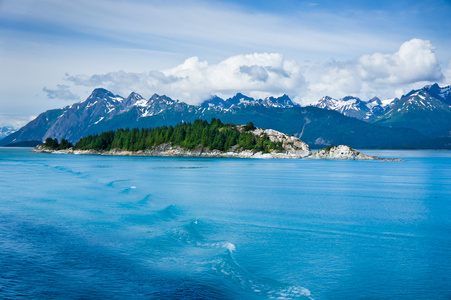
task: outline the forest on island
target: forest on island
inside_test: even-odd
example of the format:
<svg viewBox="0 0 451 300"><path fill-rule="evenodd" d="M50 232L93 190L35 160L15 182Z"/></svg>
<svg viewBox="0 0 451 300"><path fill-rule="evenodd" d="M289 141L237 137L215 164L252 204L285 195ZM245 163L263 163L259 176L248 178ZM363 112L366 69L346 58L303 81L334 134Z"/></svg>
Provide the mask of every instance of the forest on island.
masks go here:
<svg viewBox="0 0 451 300"><path fill-rule="evenodd" d="M210 122L203 120L196 120L192 123L183 123L173 126L165 126L153 128L131 129L127 128L104 132L99 134L90 135L80 139L72 148L76 150L97 150L108 151L114 149L129 151L143 151L152 149L157 146L163 144L169 144L188 149L194 149L199 146L213 150L227 151L235 145L244 150L253 150L268 153L274 150L283 151L282 143L273 143L267 135L256 136L248 131L255 129L253 123L249 122L240 133L236 125L228 123L224 124L218 119L212 118ZM48 138L45 142L44 146L51 149L64 149L70 147L66 141L60 143L55 139Z"/></svg>

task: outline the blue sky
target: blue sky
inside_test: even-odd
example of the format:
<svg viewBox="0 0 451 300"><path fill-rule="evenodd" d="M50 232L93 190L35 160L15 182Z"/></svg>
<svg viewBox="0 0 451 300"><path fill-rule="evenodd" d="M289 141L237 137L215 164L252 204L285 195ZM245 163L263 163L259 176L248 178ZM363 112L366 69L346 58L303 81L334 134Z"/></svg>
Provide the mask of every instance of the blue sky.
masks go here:
<svg viewBox="0 0 451 300"><path fill-rule="evenodd" d="M50 0L0 0L0 125L8 124L21 125L45 110L62 107L85 99L94 88L102 86L123 97L134 91L146 97L159 93L191 103L197 103L213 95L227 97L239 92L257 97L287 94L299 103L308 104L326 95L339 98L349 95L358 96L365 100L375 96L390 98L434 82L446 85L451 83L451 1L297 1L291 0L269 1L152 1L86 0L72 1Z"/></svg>

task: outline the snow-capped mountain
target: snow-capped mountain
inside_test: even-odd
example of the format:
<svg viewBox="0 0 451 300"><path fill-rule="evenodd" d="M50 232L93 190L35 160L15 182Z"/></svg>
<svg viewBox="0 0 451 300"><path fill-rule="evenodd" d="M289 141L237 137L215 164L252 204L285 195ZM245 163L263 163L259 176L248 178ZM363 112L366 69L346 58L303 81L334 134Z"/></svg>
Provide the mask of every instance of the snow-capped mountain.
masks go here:
<svg viewBox="0 0 451 300"><path fill-rule="evenodd" d="M440 99L432 95L430 87L426 87L422 89L412 91L403 97L394 105L381 116L374 120L375 124L394 127L412 128L426 135L439 136L451 136L451 105L447 103L449 96L449 87L439 90L446 92L434 95L440 95Z"/></svg>
<svg viewBox="0 0 451 300"><path fill-rule="evenodd" d="M27 141L42 141L49 137L77 142L81 137L121 128L144 128L177 124L181 122L189 122L199 119L219 118L225 123L245 124L252 120L257 127L270 128L299 137L311 145L347 144L356 147L379 147L385 145L404 145L430 137L448 136L451 129L450 105L446 103L450 96L450 88L440 88L437 84L410 93L400 99L381 100L375 97L365 102L355 97L346 97L338 100L328 97L322 98L316 105L302 107L294 103L287 95L257 99L239 93L225 100L218 97L213 97L205 101L200 105L193 105L161 95L155 94L147 100L135 92L125 98L101 88L97 89L85 100L63 108L46 111L25 126L1 140L0 145L12 144Z"/></svg>
<svg viewBox="0 0 451 300"><path fill-rule="evenodd" d="M132 92L123 102L123 108L121 111L125 110L133 106L141 107L145 107L147 104L147 100L145 99L140 95L138 93Z"/></svg>
<svg viewBox="0 0 451 300"><path fill-rule="evenodd" d="M17 130L12 126L2 126L4 127L0 127L0 140L13 133Z"/></svg>
<svg viewBox="0 0 451 300"><path fill-rule="evenodd" d="M318 102L310 105L320 108L337 111L341 113L346 116L353 117L359 119L364 119L367 114L369 110L363 101L356 97L352 97L350 96L339 99L335 99L328 96L324 96L326 97L321 98Z"/></svg>
<svg viewBox="0 0 451 300"><path fill-rule="evenodd" d="M215 96L203 102L200 106L204 108L213 107L228 109L233 106L242 105L246 106L249 105L262 105L266 107L271 107L286 108L293 107L298 105L291 100L288 95L284 95L276 98L274 97L268 97L264 99L255 99L251 97L246 96L238 92L236 95L232 97L225 100L219 97Z"/></svg>
<svg viewBox="0 0 451 300"><path fill-rule="evenodd" d="M120 126L120 122L137 122L141 119L163 114L170 118L170 113L195 114L200 115L207 109L217 111L235 109L248 106L280 107L292 107L296 106L286 94L277 98L255 99L239 93L226 100L216 97L206 101L199 106L190 105L184 102L155 94L148 101L137 93L133 92L126 98L116 95L105 89L98 88L84 101L59 109L48 111L40 115L17 133L8 137L2 144L19 142L29 140L44 140L49 137L60 139L65 138L73 142L85 135L97 132L101 127L108 131L110 126Z"/></svg>
<svg viewBox="0 0 451 300"><path fill-rule="evenodd" d="M309 105L316 107L329 110L333 110L341 113L346 116L353 117L362 120L366 121L370 121L381 115L398 100L397 98L385 100L383 101L376 97L373 98L367 101L364 101L356 97L350 96L338 99L336 99L326 96L316 102Z"/></svg>
<svg viewBox="0 0 451 300"><path fill-rule="evenodd" d="M441 87L437 84L427 86L418 90L413 90L399 99L398 98L382 100L376 97L366 101L350 96L339 99L334 99L327 96L310 105L320 108L337 111L344 115L379 125L386 126L404 128L411 128L429 136L451 136L451 116L450 112L451 102L451 86Z"/></svg>
<svg viewBox="0 0 451 300"><path fill-rule="evenodd" d="M56 119L46 132L43 138L52 137L60 139L69 134L71 136L77 136L83 133L86 126L88 127L110 119L121 112L127 109L126 105L130 106L134 104L134 99L127 99L127 100L104 89L95 89L92 93L86 100L64 108L62 109ZM38 119L42 116L38 116Z"/></svg>
<svg viewBox="0 0 451 300"><path fill-rule="evenodd" d="M426 92L433 97L440 100L445 103L451 105L451 86L441 87L436 83L435 84L426 86L422 89L421 90ZM408 94L407 95L417 92L417 90L413 90Z"/></svg>

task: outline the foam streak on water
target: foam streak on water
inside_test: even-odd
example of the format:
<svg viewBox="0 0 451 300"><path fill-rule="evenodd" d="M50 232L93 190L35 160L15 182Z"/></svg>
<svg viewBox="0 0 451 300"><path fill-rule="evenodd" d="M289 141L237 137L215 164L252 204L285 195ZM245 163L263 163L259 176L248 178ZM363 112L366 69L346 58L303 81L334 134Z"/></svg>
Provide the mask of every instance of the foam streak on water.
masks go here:
<svg viewBox="0 0 451 300"><path fill-rule="evenodd" d="M174 299L451 299L451 293L451 170L451 153L437 151L365 151L372 155L404 158L405 162L213 159L114 157L33 154L26 149L0 149L0 299L28 298L45 299Z"/></svg>

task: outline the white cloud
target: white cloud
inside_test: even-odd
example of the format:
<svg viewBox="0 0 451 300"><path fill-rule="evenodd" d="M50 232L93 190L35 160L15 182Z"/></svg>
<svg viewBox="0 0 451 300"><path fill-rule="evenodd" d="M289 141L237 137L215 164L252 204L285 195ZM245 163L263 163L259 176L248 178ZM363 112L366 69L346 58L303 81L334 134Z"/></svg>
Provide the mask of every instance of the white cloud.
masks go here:
<svg viewBox="0 0 451 300"><path fill-rule="evenodd" d="M69 100L74 101L79 99L79 96L75 94L70 91L70 87L71 86L58 84L56 89L49 89L45 87L44 86L43 91L48 95L46 96L50 99Z"/></svg>
<svg viewBox="0 0 451 300"><path fill-rule="evenodd" d="M366 100L375 96L382 98L398 97L412 90L434 82L444 83L445 78L431 43L425 40L413 39L402 44L397 52L389 54L368 54L349 61L332 61L322 64L307 64L302 66L297 62L285 59L283 55L278 53L258 53L232 56L215 64L211 64L194 56L173 68L139 73L121 71L90 75L66 75L66 82L79 86L92 88L103 87L126 97L132 90L139 93L148 98L154 93L161 94L193 104L197 104L213 95L227 98L239 92L258 98L288 94L292 99L305 105L315 101L326 95L339 98L349 95L356 96ZM62 95L67 90L67 86L60 86Z"/></svg>
<svg viewBox="0 0 451 300"><path fill-rule="evenodd" d="M7 126L11 126L16 129L18 129L22 127L37 117L38 116L30 115L32 116L28 115L6 114L0 114L0 127Z"/></svg>
<svg viewBox="0 0 451 300"><path fill-rule="evenodd" d="M309 85L309 92L306 96L306 103L314 101L325 95L336 97L342 97L348 95L358 96L364 99L376 96L383 98L388 98L401 95L412 89L420 87L425 84L443 81L444 77L438 60L434 51L435 49L429 41L418 39L412 39L402 44L397 52L390 54L383 54L379 53L364 55L354 61L342 62L333 61L316 68L317 75L314 82Z"/></svg>
<svg viewBox="0 0 451 300"><path fill-rule="evenodd" d="M163 94L191 103L198 103L214 95L219 95L223 97L228 97L240 92L256 97L262 97L286 93L294 97L299 94L301 89L305 87L305 81L300 68L295 62L285 60L281 54L273 53L257 53L245 55L237 55L215 64L210 64L206 61L202 61L197 57L188 58L182 64L170 69L159 71L151 71L147 73L129 73L121 71L89 76L84 75L66 76L66 80L75 84L90 87L102 86L120 94L126 95L133 91L149 96L154 93Z"/></svg>
<svg viewBox="0 0 451 300"><path fill-rule="evenodd" d="M418 39L413 39L402 44L398 52L391 54L382 54L378 53L371 55L364 55L358 61L358 66L362 79L366 81L373 81L384 84L408 84L420 81L438 81L442 79L443 75L435 53L435 49L429 41Z"/></svg>
<svg viewBox="0 0 451 300"><path fill-rule="evenodd" d="M442 80L442 84L449 85L451 85L451 60L449 60L447 68L444 71L444 79Z"/></svg>

